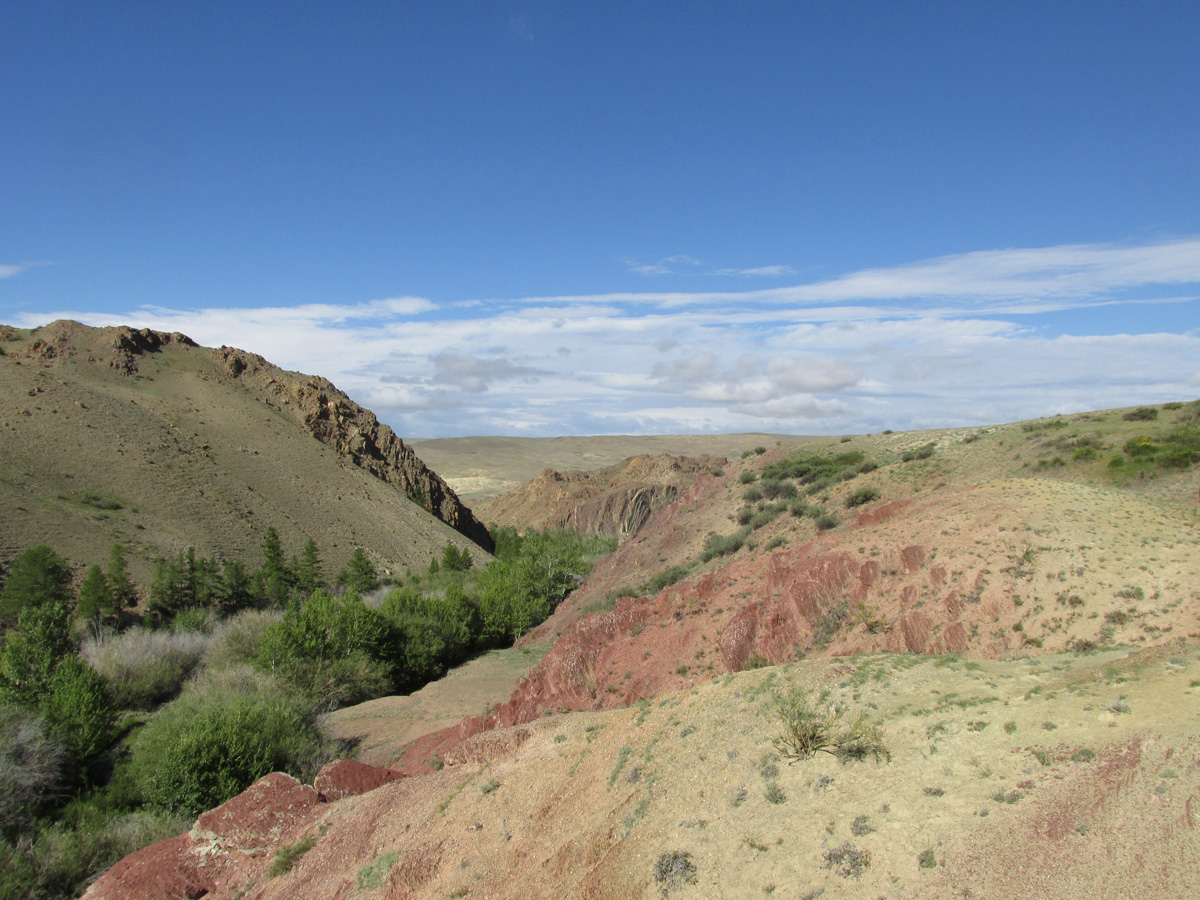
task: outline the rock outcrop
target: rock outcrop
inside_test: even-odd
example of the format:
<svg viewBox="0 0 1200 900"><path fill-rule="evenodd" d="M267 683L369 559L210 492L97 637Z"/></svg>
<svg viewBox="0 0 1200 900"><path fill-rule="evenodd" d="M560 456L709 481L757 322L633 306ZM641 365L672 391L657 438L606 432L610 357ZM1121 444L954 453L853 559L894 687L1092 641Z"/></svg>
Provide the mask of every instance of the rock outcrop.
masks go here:
<svg viewBox="0 0 1200 900"><path fill-rule="evenodd" d="M708 472L724 464L724 459L709 456L687 457L662 454L632 456L613 466L599 470L559 472L548 468L529 483L492 501L485 506L487 518L500 524L522 528L569 528L585 534L604 534L625 538L638 532L655 511L674 502L679 495L681 485L689 483L700 473Z"/></svg>
<svg viewBox="0 0 1200 900"><path fill-rule="evenodd" d="M272 397L279 407L318 440L336 450L356 466L397 487L428 511L490 553L493 545L488 529L460 500L444 480L426 466L389 426L380 423L372 412L361 407L326 379L281 370L258 355L225 346L212 351L214 359L232 376L241 382Z"/></svg>

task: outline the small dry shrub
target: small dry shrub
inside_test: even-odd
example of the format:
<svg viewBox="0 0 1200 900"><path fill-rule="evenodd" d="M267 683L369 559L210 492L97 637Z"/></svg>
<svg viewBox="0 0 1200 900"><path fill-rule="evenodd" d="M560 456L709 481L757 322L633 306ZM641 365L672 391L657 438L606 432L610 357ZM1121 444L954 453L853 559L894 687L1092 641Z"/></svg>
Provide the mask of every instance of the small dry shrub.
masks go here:
<svg viewBox="0 0 1200 900"><path fill-rule="evenodd" d="M653 869L654 880L659 884L662 896L666 897L669 891L685 884L694 884L697 880L697 871L692 856L688 851L663 851L656 860Z"/></svg>
<svg viewBox="0 0 1200 900"><path fill-rule="evenodd" d="M871 757L877 761L891 761L879 727L866 723L865 714L860 712L848 722L844 722L845 708L834 705L819 709L812 706L803 691L794 688L786 693L775 693L772 702L772 711L780 727L780 732L773 742L776 749L785 757L792 760L813 758L817 752L827 752L845 762Z"/></svg>
<svg viewBox="0 0 1200 900"><path fill-rule="evenodd" d="M870 852L866 850L859 851L852 843L847 842L839 847L828 850L824 855L825 862L824 867L832 869L844 877L860 877L865 869L869 867L871 858Z"/></svg>

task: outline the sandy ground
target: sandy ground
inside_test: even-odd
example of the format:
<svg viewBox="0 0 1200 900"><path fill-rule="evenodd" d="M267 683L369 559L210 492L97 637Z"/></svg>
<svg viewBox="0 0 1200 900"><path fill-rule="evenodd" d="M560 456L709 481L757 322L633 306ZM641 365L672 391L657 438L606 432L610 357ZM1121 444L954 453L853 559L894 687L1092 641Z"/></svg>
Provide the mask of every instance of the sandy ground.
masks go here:
<svg viewBox="0 0 1200 900"><path fill-rule="evenodd" d="M507 700L519 679L541 660L550 645L537 645L488 652L452 670L444 677L409 695L385 697L330 713L322 721L322 731L329 736L352 742L354 758L373 765L386 766L397 757L405 745L423 735L455 725L465 717L483 713L496 704Z"/></svg>

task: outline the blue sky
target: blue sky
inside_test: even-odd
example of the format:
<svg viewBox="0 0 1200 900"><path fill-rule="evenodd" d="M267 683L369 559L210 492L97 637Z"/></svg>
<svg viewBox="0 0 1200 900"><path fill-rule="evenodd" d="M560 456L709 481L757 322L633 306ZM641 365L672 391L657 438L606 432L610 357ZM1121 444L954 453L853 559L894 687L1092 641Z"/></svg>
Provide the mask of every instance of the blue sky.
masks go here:
<svg viewBox="0 0 1200 900"><path fill-rule="evenodd" d="M1200 397L1200 3L958 3L229 3L11 2L0 7L0 322L30 327L59 318L180 330L206 345L240 345L288 368L326 376L407 437L728 431L831 433L984 424L1068 411Z"/></svg>

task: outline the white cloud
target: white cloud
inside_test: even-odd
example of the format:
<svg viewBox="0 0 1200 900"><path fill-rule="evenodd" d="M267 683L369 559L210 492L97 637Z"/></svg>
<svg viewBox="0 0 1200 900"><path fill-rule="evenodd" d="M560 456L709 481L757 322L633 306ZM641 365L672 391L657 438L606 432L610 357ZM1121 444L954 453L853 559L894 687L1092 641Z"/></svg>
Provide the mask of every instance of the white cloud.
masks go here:
<svg viewBox="0 0 1200 900"><path fill-rule="evenodd" d="M126 324L187 333L203 345L235 344L286 368L323 375L410 437L484 433L554 434L605 431L758 431L835 433L998 422L1056 412L1179 399L1196 394L1200 342L1190 304L1200 292L1200 240L1179 240L1138 247L1091 245L968 253L772 291L589 295L438 303L405 296L354 303L189 311L150 306L119 317L80 313L23 318L27 327L66 316L93 324ZM1122 330L1136 332L1143 321L1184 323L1143 328L1149 333L1099 334L1097 322L1123 313ZM670 257L660 263L699 272L701 263L688 257ZM1183 286L1156 300L1164 285Z"/></svg>
<svg viewBox="0 0 1200 900"><path fill-rule="evenodd" d="M530 383L537 381L538 371L532 368L514 365L506 359L483 359L453 350L444 350L432 358L435 374L432 380L435 384L451 386L470 393L483 393L493 381L515 379Z"/></svg>
<svg viewBox="0 0 1200 900"><path fill-rule="evenodd" d="M7 278L12 277L20 273L25 267L17 265L10 265L0 264L0 278Z"/></svg>
<svg viewBox="0 0 1200 900"><path fill-rule="evenodd" d="M781 277L795 275L796 271L791 266L785 265L772 265L752 268L730 268L714 270L711 274L718 275L730 275L748 277Z"/></svg>

